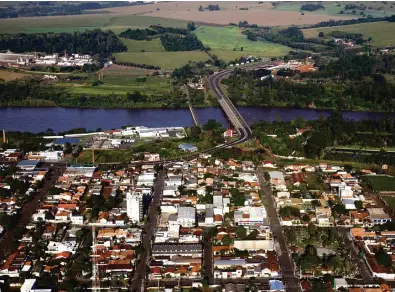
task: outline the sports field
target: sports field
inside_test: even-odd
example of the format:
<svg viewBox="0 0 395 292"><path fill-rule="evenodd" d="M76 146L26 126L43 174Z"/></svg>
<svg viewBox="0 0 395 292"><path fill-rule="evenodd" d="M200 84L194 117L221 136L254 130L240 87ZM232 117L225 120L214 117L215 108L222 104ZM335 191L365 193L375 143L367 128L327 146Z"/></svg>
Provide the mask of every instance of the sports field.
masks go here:
<svg viewBox="0 0 395 292"><path fill-rule="evenodd" d="M170 86L169 79L163 77L155 76L139 77L123 75L108 75L104 74L103 84L92 86L92 81L97 80L97 76L92 76L89 80L73 83L59 83L59 85L69 88L72 93L94 95L108 95L112 93L117 94L133 93L135 90L147 95L161 95L170 91Z"/></svg>
<svg viewBox="0 0 395 292"><path fill-rule="evenodd" d="M243 31L239 28L234 26L221 27L207 26L199 26L194 32L204 45L210 47L213 53L217 55L222 60L229 61L241 56L251 55L265 57L281 56L287 54L291 49L285 46L273 43L260 41L254 41L248 40L246 36L241 33Z"/></svg>
<svg viewBox="0 0 395 292"><path fill-rule="evenodd" d="M164 69L173 69L181 67L189 62L200 61L205 61L209 59L209 56L205 53L201 51L189 51L185 52L133 52L119 53L113 54L118 61L123 62L128 62L158 66Z"/></svg>
<svg viewBox="0 0 395 292"><path fill-rule="evenodd" d="M373 41L370 45L374 47L384 47L390 45L395 45L395 22L372 22L374 23L369 23L349 25L344 26L328 27L306 29L302 30L306 38L314 37L318 37L319 32L328 33L332 31L341 31L355 33L362 33L365 39L372 37Z"/></svg>

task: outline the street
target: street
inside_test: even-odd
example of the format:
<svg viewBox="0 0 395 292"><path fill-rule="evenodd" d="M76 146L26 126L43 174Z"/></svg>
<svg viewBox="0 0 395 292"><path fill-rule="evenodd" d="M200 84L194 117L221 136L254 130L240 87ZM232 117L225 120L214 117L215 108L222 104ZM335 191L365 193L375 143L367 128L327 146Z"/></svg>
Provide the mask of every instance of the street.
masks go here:
<svg viewBox="0 0 395 292"><path fill-rule="evenodd" d="M64 167L55 167L51 176L50 179L45 182L40 193L35 194L34 198L23 207L20 214L21 216L19 223L12 229L7 231L1 239L0 244L0 262L4 260L11 251L15 231L19 228L25 228L30 222L31 217L36 211L40 205L40 198L42 195L46 195L48 191L51 187L55 185L58 178L64 171Z"/></svg>
<svg viewBox="0 0 395 292"><path fill-rule="evenodd" d="M144 291L142 284L145 279L146 273L147 263L149 258L152 238L156 230L157 224L157 217L158 219L157 209L160 205L161 200L161 196L164 186L165 170L161 170L158 174L156 182L154 188L154 193L152 201L148 211L148 221L145 225L143 231L142 247L144 249L141 254L139 260L134 277L132 281L131 290L134 291Z"/></svg>
<svg viewBox="0 0 395 292"><path fill-rule="evenodd" d="M264 193L267 201L267 213L270 220L270 226L274 237L278 243L280 247L281 253L279 251L278 254L279 262L282 274L283 281L286 286L287 291L298 291L299 288L298 281L295 277L294 273L293 264L290 253L289 253L279 220L277 214L277 212L274 206L274 202L272 197L272 193L269 187L264 178L263 172L260 168L257 173L260 183L261 189Z"/></svg>

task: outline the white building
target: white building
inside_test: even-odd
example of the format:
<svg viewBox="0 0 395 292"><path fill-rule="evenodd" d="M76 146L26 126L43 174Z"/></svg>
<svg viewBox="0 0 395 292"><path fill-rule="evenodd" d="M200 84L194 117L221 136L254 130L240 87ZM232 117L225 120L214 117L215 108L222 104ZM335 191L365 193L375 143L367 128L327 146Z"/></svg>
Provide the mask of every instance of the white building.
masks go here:
<svg viewBox="0 0 395 292"><path fill-rule="evenodd" d="M178 212L177 223L180 225L184 227L191 227L195 226L196 220L196 209L192 207L179 207Z"/></svg>
<svg viewBox="0 0 395 292"><path fill-rule="evenodd" d="M132 193L128 192L126 196L127 206L127 215L131 221L135 223L140 222L143 216L143 203L142 205L143 198L141 193Z"/></svg>

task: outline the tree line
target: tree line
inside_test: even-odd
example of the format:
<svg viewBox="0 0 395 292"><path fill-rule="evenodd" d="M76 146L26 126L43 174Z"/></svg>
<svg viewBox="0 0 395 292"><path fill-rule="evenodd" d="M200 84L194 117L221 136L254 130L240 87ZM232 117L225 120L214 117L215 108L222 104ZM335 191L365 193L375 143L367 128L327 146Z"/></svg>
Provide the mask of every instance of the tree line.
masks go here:
<svg viewBox="0 0 395 292"><path fill-rule="evenodd" d="M201 41L193 34L189 34L185 36L180 36L172 34L164 34L160 36L160 39L166 51L187 51L202 50L205 48L204 47Z"/></svg>
<svg viewBox="0 0 395 292"><path fill-rule="evenodd" d="M307 4L303 4L300 8L300 10L308 11L312 12L313 11L320 10L324 10L325 8L322 4L318 3L320 4L309 3Z"/></svg>
<svg viewBox="0 0 395 292"><path fill-rule="evenodd" d="M122 52L127 50L127 48L117 36L111 30L103 31L99 29L96 29L91 31L67 33L42 33L28 34L24 33L12 34L0 34L0 50L9 50L16 53L32 52L61 53L65 50L76 53L85 54L97 55L101 57L106 57L112 53L117 52Z"/></svg>
<svg viewBox="0 0 395 292"><path fill-rule="evenodd" d="M364 23L377 22L386 21L391 22L395 22L395 15L391 15L393 16L385 17L374 17L368 16L364 18L351 19L339 20L330 20L321 22L307 26L304 27L306 28L312 28L325 27L340 26L357 24Z"/></svg>

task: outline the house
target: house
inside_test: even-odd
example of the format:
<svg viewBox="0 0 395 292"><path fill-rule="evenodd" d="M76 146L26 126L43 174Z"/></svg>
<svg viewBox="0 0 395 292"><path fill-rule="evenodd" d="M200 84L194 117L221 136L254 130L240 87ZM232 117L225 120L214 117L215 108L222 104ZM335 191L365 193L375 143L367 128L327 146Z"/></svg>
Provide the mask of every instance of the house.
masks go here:
<svg viewBox="0 0 395 292"><path fill-rule="evenodd" d="M144 153L144 161L152 162L156 161L160 161L160 155L157 153Z"/></svg>

